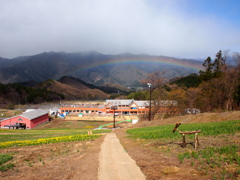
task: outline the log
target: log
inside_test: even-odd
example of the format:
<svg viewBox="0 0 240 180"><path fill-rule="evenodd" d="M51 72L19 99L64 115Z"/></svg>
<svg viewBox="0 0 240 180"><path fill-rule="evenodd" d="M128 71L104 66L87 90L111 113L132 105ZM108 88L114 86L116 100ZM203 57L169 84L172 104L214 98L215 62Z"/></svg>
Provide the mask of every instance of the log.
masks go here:
<svg viewBox="0 0 240 180"><path fill-rule="evenodd" d="M200 133L201 131L202 130L199 130L195 131L191 131L179 132L181 134L189 134Z"/></svg>
<svg viewBox="0 0 240 180"><path fill-rule="evenodd" d="M181 122L177 122L173 130L173 134L181 124Z"/></svg>

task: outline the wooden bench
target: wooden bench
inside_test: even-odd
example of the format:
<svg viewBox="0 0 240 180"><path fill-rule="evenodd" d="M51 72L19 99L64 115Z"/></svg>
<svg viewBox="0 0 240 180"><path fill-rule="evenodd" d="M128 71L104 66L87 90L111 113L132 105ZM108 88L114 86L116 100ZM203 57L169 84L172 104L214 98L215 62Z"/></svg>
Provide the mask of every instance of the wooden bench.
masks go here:
<svg viewBox="0 0 240 180"><path fill-rule="evenodd" d="M181 134L182 134L183 140L182 147L186 147L187 144L192 144L194 143L194 148L196 148L200 146L198 137L198 133L202 132L200 131L202 130L192 131L187 131L183 132L178 129L178 127L182 124L179 122L177 122L173 130L173 134L176 130L177 131ZM186 143L186 137L184 137L188 134L195 134L194 141L194 142Z"/></svg>

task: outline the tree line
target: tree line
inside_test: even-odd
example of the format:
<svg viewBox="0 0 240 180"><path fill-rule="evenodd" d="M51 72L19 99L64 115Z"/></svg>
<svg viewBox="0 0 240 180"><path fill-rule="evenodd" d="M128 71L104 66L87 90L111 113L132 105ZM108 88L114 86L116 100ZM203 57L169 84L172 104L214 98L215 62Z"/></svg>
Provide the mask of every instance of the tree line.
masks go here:
<svg viewBox="0 0 240 180"><path fill-rule="evenodd" d="M1 84L0 82L0 99L1 101L0 106L4 108L14 108L14 105L19 104L29 104L33 103L35 104L45 102L61 100L65 98L62 94L42 88L35 88L22 85L17 83L9 84Z"/></svg>
<svg viewBox="0 0 240 180"><path fill-rule="evenodd" d="M177 100L178 104L179 114L184 114L186 109L198 109L202 112L225 111L239 110L240 106L240 54L236 52L230 56L228 51L223 52L220 50L216 55L214 59L208 57L204 60L203 64L204 70L200 70L198 74L192 74L188 76L168 81L164 76L165 72L161 72L157 71L150 74L148 76L145 80L142 81L143 84L152 83L151 92L152 96L151 98L155 108L154 109L158 108L160 100ZM150 100L150 92L148 88L144 91L133 92L127 96L131 99L144 100ZM154 117L156 112L152 112Z"/></svg>

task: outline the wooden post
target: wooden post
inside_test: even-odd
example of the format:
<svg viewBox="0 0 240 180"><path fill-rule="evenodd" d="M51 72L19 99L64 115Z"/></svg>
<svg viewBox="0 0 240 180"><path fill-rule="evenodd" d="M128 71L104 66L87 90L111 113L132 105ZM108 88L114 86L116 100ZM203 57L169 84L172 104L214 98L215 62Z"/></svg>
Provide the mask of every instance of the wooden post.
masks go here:
<svg viewBox="0 0 240 180"><path fill-rule="evenodd" d="M197 148L199 146L198 133L195 133L195 148Z"/></svg>
<svg viewBox="0 0 240 180"><path fill-rule="evenodd" d="M186 146L185 134L182 134L183 138L183 147L187 147Z"/></svg>

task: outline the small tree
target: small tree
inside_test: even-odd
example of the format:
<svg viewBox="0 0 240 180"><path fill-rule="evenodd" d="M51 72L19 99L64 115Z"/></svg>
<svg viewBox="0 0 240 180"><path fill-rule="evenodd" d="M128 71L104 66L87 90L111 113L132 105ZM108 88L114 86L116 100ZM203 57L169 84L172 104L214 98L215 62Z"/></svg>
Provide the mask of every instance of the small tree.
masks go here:
<svg viewBox="0 0 240 180"><path fill-rule="evenodd" d="M200 70L199 73L200 74L199 79L202 81L208 81L214 78L219 77L226 71L226 60L228 51L227 50L224 57L223 57L221 49L216 55L214 62L212 62L211 57L209 57L204 61L203 65L205 68L205 72L204 70Z"/></svg>
<svg viewBox="0 0 240 180"><path fill-rule="evenodd" d="M168 97L171 100L176 100L177 102L178 109L178 113L181 113L182 114L186 108L186 90L182 89L184 88L177 87L173 89L169 92ZM173 107L171 108L177 108L175 107L171 106Z"/></svg>
<svg viewBox="0 0 240 180"><path fill-rule="evenodd" d="M207 81L211 79L212 79L213 75L213 66L214 64L212 62L211 57L209 57L204 61L203 66L205 67L205 71L201 70L199 72L200 75L199 78L201 81Z"/></svg>
<svg viewBox="0 0 240 180"><path fill-rule="evenodd" d="M196 103L199 91L199 88L189 88L186 93L186 97L187 103L189 107L191 110L195 107L196 107Z"/></svg>
<svg viewBox="0 0 240 180"><path fill-rule="evenodd" d="M147 83L150 83L151 85L151 89L150 87L151 93L151 106L154 108L151 108L151 116L150 114L151 119L154 119L155 116L159 109L160 109L161 105L160 101L166 99L167 95L166 91L163 87L166 82L166 78L164 77L165 71L159 72L161 71L155 71L155 72L148 74L148 75L147 79L141 81L143 85L147 85ZM150 98L150 91L149 93L149 100Z"/></svg>

